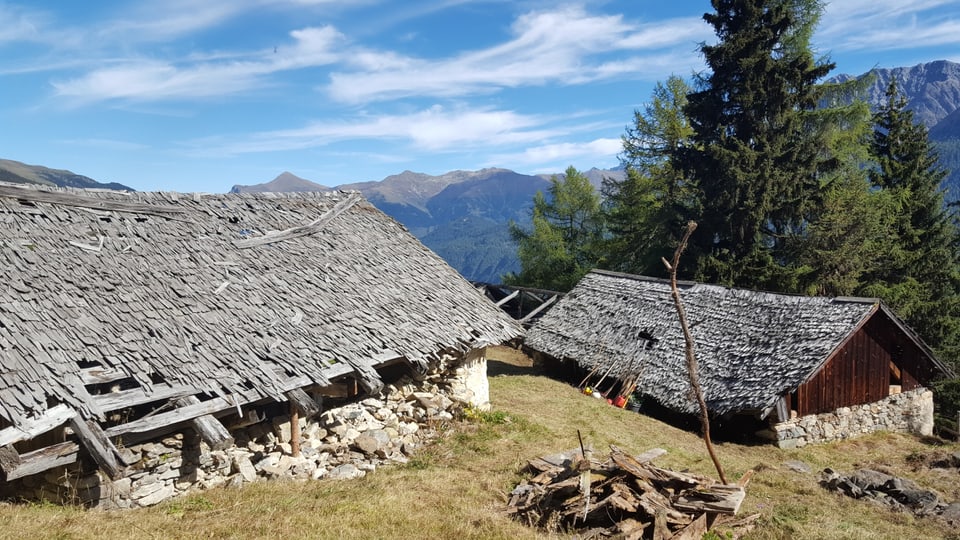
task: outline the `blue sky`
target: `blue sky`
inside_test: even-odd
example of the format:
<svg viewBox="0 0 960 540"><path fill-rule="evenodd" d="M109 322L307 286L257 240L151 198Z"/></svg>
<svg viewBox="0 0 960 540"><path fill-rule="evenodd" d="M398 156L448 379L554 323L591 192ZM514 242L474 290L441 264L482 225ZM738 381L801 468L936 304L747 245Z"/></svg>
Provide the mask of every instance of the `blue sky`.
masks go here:
<svg viewBox="0 0 960 540"><path fill-rule="evenodd" d="M406 170L432 174L496 166L524 173L560 172L570 164L582 169L616 166L620 135L655 84L672 74L687 75L704 68L696 44L714 39L702 16L710 2L635 0L564 3L556 1L196 0L0 2L0 157L69 170L106 182L121 182L137 189L221 192L236 184L264 183L285 170L328 186L377 179ZM960 0L836 0L828 6L814 39L819 52L837 63L834 73L860 74L874 67L907 66L940 58L960 63Z"/></svg>

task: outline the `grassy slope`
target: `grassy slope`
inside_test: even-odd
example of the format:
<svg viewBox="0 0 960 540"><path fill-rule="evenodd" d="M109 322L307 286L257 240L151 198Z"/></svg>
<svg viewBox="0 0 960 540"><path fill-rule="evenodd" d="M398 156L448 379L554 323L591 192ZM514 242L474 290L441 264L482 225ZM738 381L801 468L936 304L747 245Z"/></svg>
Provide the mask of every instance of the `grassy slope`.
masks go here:
<svg viewBox="0 0 960 540"><path fill-rule="evenodd" d="M440 444L425 450L407 466L384 469L357 481L295 483L263 482L241 489L220 489L196 494L143 510L119 512L88 511L44 505L0 506L0 538L251 538L274 537L303 538L560 538L538 533L504 517L502 510L507 494L521 477L517 471L528 458L576 446L576 429L602 454L610 442L634 453L660 446L670 452L657 460L658 465L715 475L698 436L580 395L567 385L537 375L531 371L491 361L491 387L495 413L449 434ZM960 450L960 445L934 446L912 437L896 435L873 435L850 441L786 452L769 446L719 445L718 452L730 478L737 478L750 468L759 469L749 486L742 514L760 512L763 516L750 538L937 538L957 534L938 521L891 513L867 503L831 495L817 486L815 472L827 466L843 471L865 465L908 477L939 491L946 500L960 500L960 483L955 470L949 473L919 466L925 457ZM798 474L783 467L784 460L799 459L811 465L815 473Z"/></svg>

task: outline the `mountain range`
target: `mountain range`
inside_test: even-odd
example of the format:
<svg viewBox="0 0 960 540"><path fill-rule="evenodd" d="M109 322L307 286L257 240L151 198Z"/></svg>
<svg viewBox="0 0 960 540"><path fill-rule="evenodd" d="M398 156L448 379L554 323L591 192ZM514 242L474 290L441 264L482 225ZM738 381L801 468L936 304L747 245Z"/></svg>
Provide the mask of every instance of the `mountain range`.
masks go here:
<svg viewBox="0 0 960 540"><path fill-rule="evenodd" d="M104 189L134 191L132 188L115 182L107 183L101 183L88 177L65 170L52 169L37 165L31 165L8 159L0 159L0 181L19 184L36 184L40 185L92 189Z"/></svg>
<svg viewBox="0 0 960 540"><path fill-rule="evenodd" d="M534 193L548 190L550 175L527 175L500 168L489 168L476 171L454 171L436 176L408 171L376 181L346 184L330 187L285 172L268 182L251 186L236 185L230 192L297 191L323 191L331 189L359 190L376 206L399 221L467 278L478 281L498 282L504 273L519 270L515 244L511 241L507 225L511 220L523 225L529 224ZM896 80L917 120L929 128L930 139L937 145L943 167L952 173L943 183L948 201L960 200L960 64L941 60L909 67L876 69L865 75L838 75L833 81L843 81L863 77L872 77L866 86L865 99L874 107L885 102L885 93L890 80ZM130 190L127 186L115 183L104 184L75 173L0 159L0 181L75 187ZM584 172L598 188L604 177L623 178L624 172L618 169L606 170L592 169Z"/></svg>
<svg viewBox="0 0 960 540"><path fill-rule="evenodd" d="M499 282L502 274L519 270L515 244L510 237L507 224L512 221L522 224L529 223L533 197L537 191L547 191L551 175L527 175L500 168L489 168L476 171L454 171L435 176L408 171L387 177L381 181L345 184L330 188L285 172L269 182L250 186L236 185L230 192L290 191L339 189L360 191L373 204L402 223L425 244L465 276L476 281ZM604 177L623 178L624 171L592 169L584 173L598 189Z"/></svg>

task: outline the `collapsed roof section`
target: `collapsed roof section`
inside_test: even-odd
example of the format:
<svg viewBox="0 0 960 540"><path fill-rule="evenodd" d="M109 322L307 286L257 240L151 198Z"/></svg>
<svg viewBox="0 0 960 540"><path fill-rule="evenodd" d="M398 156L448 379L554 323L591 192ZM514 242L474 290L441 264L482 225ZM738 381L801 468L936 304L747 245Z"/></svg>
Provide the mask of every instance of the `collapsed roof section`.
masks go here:
<svg viewBox="0 0 960 540"><path fill-rule="evenodd" d="M27 439L74 417L101 422L111 410L163 400L186 398L176 410L160 411L106 430L107 436L142 431L268 398L287 401L293 391L350 374L371 391L381 385L375 367L400 358L420 367L444 352L463 351L517 338L523 330L406 230L354 192L204 195L46 190L0 185L0 259L5 286L0 293L0 446Z"/></svg>

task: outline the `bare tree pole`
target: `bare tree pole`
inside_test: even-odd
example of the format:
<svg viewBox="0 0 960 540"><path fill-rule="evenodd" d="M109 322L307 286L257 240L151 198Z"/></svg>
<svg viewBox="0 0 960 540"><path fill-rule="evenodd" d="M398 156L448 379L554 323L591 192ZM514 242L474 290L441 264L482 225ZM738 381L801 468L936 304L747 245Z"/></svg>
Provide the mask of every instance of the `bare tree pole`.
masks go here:
<svg viewBox="0 0 960 540"><path fill-rule="evenodd" d="M684 235L673 256L672 264L662 257L662 261L670 273L672 296L684 335L686 363L689 380L699 406L702 431L705 444L708 452L715 466L721 481L724 485L728 483L721 465L715 453L710 436L710 425L708 411L699 381L698 366L694 351L694 342L687 322L684 308L680 298L679 290L677 284L677 270L682 252L686 249L689 238L697 227L697 222L689 221Z"/></svg>

